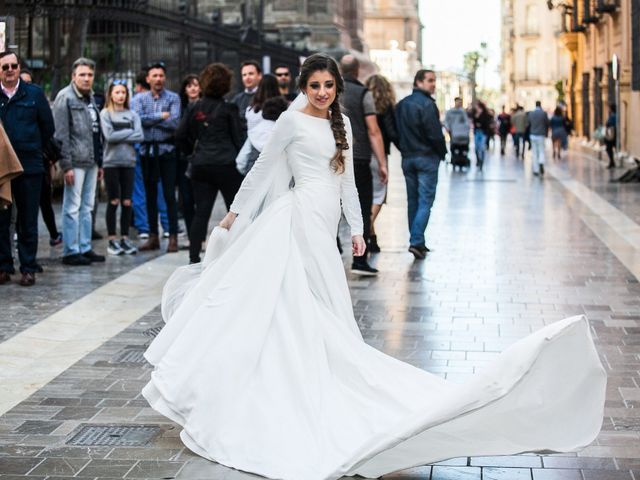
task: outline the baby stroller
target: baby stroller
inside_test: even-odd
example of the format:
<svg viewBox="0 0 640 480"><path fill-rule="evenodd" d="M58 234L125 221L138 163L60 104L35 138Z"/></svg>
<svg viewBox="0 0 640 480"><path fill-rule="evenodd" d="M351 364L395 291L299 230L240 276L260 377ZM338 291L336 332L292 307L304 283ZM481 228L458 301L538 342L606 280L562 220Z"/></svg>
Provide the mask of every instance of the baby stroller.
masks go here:
<svg viewBox="0 0 640 480"><path fill-rule="evenodd" d="M461 172L463 168L470 167L470 159L468 158L469 146L469 135L464 137L451 138L450 145L451 155L450 162L455 172L457 166Z"/></svg>

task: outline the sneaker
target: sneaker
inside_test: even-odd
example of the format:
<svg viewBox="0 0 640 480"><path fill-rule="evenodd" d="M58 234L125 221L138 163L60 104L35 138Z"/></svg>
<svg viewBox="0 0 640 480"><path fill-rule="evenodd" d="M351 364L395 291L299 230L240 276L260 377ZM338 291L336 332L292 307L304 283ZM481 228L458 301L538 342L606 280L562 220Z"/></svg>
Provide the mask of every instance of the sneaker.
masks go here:
<svg viewBox="0 0 640 480"><path fill-rule="evenodd" d="M138 251L137 247L131 242L126 238L121 238L119 246L120 244L121 249L125 254L129 255L136 254Z"/></svg>
<svg viewBox="0 0 640 480"><path fill-rule="evenodd" d="M363 276L375 276L378 274L378 270L372 267L365 261L359 261L353 263L351 269L352 273Z"/></svg>
<svg viewBox="0 0 640 480"><path fill-rule="evenodd" d="M82 253L81 255L87 259L92 263L97 262L105 262L105 256L96 254L93 250L89 250L89 251Z"/></svg>
<svg viewBox="0 0 640 480"><path fill-rule="evenodd" d="M163 238L169 238L170 234L168 231L164 231L162 237Z"/></svg>
<svg viewBox="0 0 640 480"><path fill-rule="evenodd" d="M114 255L120 255L125 253L124 249L122 248L121 243L116 240L109 240L107 250L109 254Z"/></svg>
<svg viewBox="0 0 640 480"><path fill-rule="evenodd" d="M138 238L142 240L145 240L149 239L149 233L147 232L143 232L138 234Z"/></svg>
<svg viewBox="0 0 640 480"><path fill-rule="evenodd" d="M426 254L430 251L426 247L416 246L410 246L408 250L410 252L413 254L416 260L423 260L426 258Z"/></svg>
<svg viewBox="0 0 640 480"><path fill-rule="evenodd" d="M50 246L53 247L60 245L63 241L62 233L60 233L54 238L50 238L49 243Z"/></svg>
<svg viewBox="0 0 640 480"><path fill-rule="evenodd" d="M62 257L62 263L66 265L73 266L83 266L91 264L91 260L80 254L74 254L70 255Z"/></svg>

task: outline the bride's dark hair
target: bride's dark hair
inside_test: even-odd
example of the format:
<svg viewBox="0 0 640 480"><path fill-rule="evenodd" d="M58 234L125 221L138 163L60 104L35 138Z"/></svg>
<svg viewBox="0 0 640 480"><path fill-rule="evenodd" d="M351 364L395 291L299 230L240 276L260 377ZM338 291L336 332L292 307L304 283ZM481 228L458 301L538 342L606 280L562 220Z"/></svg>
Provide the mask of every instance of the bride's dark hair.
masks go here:
<svg viewBox="0 0 640 480"><path fill-rule="evenodd" d="M336 152L331 160L330 164L335 173L343 173L345 169L345 162L343 151L349 149L345 126L339 101L340 97L344 90L344 83L337 64L333 58L326 54L321 53L317 53L308 57L301 66L300 74L298 80L298 86L300 90L304 90L311 75L318 71L326 71L334 77L336 88L336 98L330 106L331 118L330 116L330 123L335 141L336 148Z"/></svg>

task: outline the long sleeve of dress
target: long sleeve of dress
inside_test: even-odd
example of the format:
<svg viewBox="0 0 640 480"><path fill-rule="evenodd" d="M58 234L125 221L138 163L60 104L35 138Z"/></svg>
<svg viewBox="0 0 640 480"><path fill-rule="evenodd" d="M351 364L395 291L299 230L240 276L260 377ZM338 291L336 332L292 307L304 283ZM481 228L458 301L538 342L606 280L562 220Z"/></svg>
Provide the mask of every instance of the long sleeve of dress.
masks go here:
<svg viewBox="0 0 640 480"><path fill-rule="evenodd" d="M341 194L342 208L347 221L350 227L352 236L363 234L363 222L361 209L357 189L355 183L353 160L353 137L350 123L346 115L344 119L347 132L347 137L350 148L344 152L345 162L345 170L342 175L341 184Z"/></svg>
<svg viewBox="0 0 640 480"><path fill-rule="evenodd" d="M250 171L245 178L230 208L231 212L242 215L244 206L246 205L249 198L267 189L271 181L271 174L275 171L278 161L286 161L285 150L294 138L295 130L295 123L292 117L293 112L285 112L280 117L276 123L269 141L267 142L258 159Z"/></svg>

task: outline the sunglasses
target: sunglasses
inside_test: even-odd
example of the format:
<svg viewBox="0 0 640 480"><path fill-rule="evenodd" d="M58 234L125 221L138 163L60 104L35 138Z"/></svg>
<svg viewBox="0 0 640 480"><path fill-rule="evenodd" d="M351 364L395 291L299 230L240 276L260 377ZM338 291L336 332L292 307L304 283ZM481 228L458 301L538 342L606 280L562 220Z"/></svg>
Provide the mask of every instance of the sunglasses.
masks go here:
<svg viewBox="0 0 640 480"><path fill-rule="evenodd" d="M288 72L284 72L286 73L276 73L275 75L278 77L285 77L290 76L290 73Z"/></svg>
<svg viewBox="0 0 640 480"><path fill-rule="evenodd" d="M115 86L119 85L126 86L127 86L127 81L123 79L116 79L112 81L112 84Z"/></svg>
<svg viewBox="0 0 640 480"><path fill-rule="evenodd" d="M8 64L3 64L1 68L2 68L2 71L7 71L11 68L13 70L17 70L19 66L19 64L17 63L6 63Z"/></svg>
<svg viewBox="0 0 640 480"><path fill-rule="evenodd" d="M156 68L160 68L164 70L166 70L166 66L164 62L160 61L158 62L149 63L147 66L147 70L150 70Z"/></svg>

